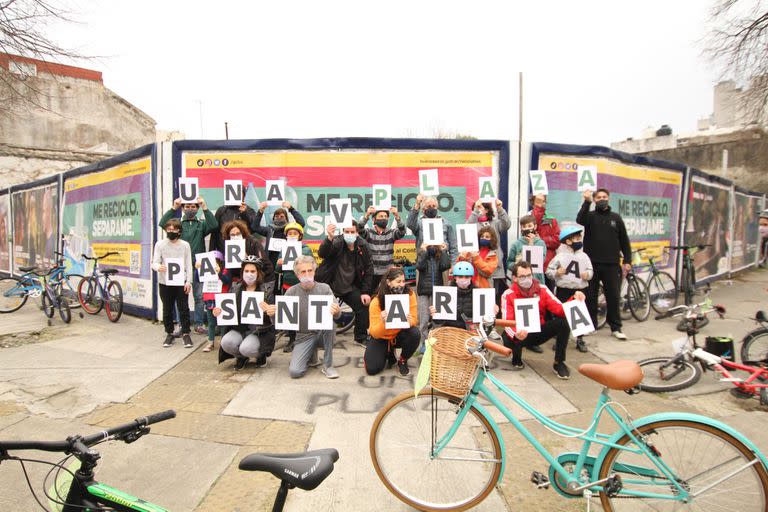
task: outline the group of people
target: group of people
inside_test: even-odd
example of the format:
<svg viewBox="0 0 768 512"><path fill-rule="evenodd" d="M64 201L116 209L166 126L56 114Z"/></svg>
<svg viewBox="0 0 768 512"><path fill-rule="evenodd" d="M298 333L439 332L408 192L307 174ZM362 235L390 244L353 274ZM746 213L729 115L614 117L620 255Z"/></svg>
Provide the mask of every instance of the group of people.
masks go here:
<svg viewBox="0 0 768 512"><path fill-rule="evenodd" d="M445 325L471 329L474 288L495 289L497 314L514 321L516 299L538 298L541 332L529 333L524 329L506 328L502 338L512 350L512 369L523 369L522 349L542 352L540 344L555 337L553 370L559 378L568 379L570 374L565 362L570 329L564 317L563 301L585 299L592 321L596 324L598 287L602 281L608 306L607 321L615 338L625 341L619 311L619 290L621 275L630 260L631 248L623 220L609 207L610 193L605 188L586 192L575 222L561 229L557 220L546 214L546 195L532 196L530 213L520 219L520 236L512 243L506 263L500 244L501 236L510 231L511 221L500 200L475 202L466 223L477 224L477 251L459 252L454 227L443 218L443 244L425 243L424 220L440 218L437 198L418 195L404 223L397 208L377 210L370 206L359 219L337 232L337 225L329 224L317 252L319 266L304 240L304 217L287 201L264 223L265 202L256 211L245 204L220 207L213 215L202 198L188 205L177 199L159 222L167 235L155 245L152 267L158 274L167 347L174 343L174 307L178 315L184 347L192 347L191 330L209 335L204 351L214 350L218 318L223 312L215 303L216 293L234 293L240 311L242 291L263 291L263 324L223 325L218 361L235 358L235 369L241 370L252 357L257 367L264 366L275 348L275 295L299 297L298 330L288 331L290 339L283 350L291 353L289 372L292 379L302 377L310 366L319 366L327 378L339 377L333 363L334 330L313 330L308 327L311 296L336 296L350 307L355 317L353 340L365 347L364 368L368 376L396 366L401 376L410 374L408 360L423 348L431 326ZM395 242L406 235L406 226L416 238L416 267L418 274L415 290L407 285L404 270L394 264ZM194 255L206 252L205 238L209 236L208 252L215 254L219 284L214 292L205 292L193 264ZM433 300L435 286L456 286L458 314L455 320L436 320ZM387 295L408 295L407 328L387 328ZM268 250L274 237L301 243L303 252L293 263L293 270L284 270L280 252ZM246 253L239 268L225 268L223 257L226 240L244 240ZM184 286L169 286L166 280L167 258L180 258L186 261ZM523 256L525 246L540 246L544 255L543 268L535 269ZM337 303L328 300L329 314L337 318L342 313ZM193 294L195 306L192 319L187 304L187 294ZM588 351L581 336L575 342L579 351ZM323 348L322 361L317 354Z"/></svg>

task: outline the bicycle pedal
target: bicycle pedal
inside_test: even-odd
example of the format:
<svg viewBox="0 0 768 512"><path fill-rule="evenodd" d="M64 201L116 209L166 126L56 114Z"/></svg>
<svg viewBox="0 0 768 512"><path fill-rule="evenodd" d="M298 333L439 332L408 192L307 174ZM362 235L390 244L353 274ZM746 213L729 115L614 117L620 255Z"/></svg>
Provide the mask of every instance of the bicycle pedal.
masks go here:
<svg viewBox="0 0 768 512"><path fill-rule="evenodd" d="M540 489L549 487L550 482L547 476L537 471L533 471L531 477L531 482L533 483Z"/></svg>

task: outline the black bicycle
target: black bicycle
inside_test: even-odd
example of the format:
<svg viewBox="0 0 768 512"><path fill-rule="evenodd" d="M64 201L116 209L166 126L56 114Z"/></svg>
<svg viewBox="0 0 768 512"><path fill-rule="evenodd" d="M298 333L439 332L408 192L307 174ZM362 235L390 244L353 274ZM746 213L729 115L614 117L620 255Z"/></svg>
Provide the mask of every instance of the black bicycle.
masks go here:
<svg viewBox="0 0 768 512"><path fill-rule="evenodd" d="M117 322L121 317L123 310L123 292L119 282L110 278L120 272L115 268L100 269L97 261L112 255L118 255L118 252L109 252L99 256L89 257L82 253L83 258L94 262L91 275L82 278L78 286L78 297L84 311L92 315L96 315L105 307L108 319L112 322Z"/></svg>
<svg viewBox="0 0 768 512"><path fill-rule="evenodd" d="M161 512L165 509L95 480L95 470L101 456L92 446L111 440L132 443L150 432L149 425L176 417L175 411L169 410L136 419L131 422L84 437L79 435L70 436L64 441L0 441L0 461L18 461L33 497L42 510L48 510L41 502L30 482L25 463L30 462L50 465L51 469L43 480L43 491L49 502L62 506L61 512L105 511L128 512ZM289 490L297 487L306 490L315 489L333 470L339 455L336 449L322 449L307 452L283 454L251 454L240 460L239 469L247 471L263 471L271 473L281 481L273 506L273 512L282 511ZM10 452L32 450L67 453L67 457L56 463L19 457ZM71 479L63 489L54 484L54 494L49 494L47 481L52 475L54 483L58 482L61 472L68 473ZM80 462L80 468L73 473L66 466L72 456Z"/></svg>

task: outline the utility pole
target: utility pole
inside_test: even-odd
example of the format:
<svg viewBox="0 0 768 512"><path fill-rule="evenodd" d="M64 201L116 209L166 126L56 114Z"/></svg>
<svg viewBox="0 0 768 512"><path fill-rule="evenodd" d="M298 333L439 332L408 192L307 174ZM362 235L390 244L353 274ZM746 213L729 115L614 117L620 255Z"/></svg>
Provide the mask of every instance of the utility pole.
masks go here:
<svg viewBox="0 0 768 512"><path fill-rule="evenodd" d="M225 136L226 140L229 140L228 127L228 122L225 121L224 123L225 131Z"/></svg>
<svg viewBox="0 0 768 512"><path fill-rule="evenodd" d="M520 198L522 182L522 151L523 129L523 74L521 70L519 73L519 112L518 135L518 182L517 186L518 202L518 219L520 215Z"/></svg>

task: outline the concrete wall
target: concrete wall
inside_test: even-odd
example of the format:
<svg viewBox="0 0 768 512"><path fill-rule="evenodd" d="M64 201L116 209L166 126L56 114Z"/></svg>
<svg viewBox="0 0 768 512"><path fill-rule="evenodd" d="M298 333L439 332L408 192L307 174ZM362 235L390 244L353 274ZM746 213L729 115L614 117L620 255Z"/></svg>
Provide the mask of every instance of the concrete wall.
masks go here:
<svg viewBox="0 0 768 512"><path fill-rule="evenodd" d="M0 189L13 185L18 185L27 183L105 159L111 155L100 153L75 152L71 151L36 150L5 145L0 144Z"/></svg>

